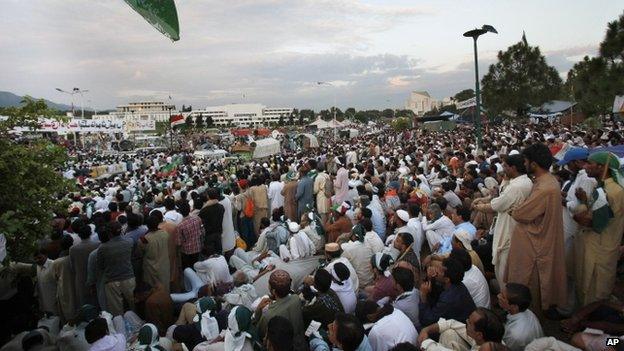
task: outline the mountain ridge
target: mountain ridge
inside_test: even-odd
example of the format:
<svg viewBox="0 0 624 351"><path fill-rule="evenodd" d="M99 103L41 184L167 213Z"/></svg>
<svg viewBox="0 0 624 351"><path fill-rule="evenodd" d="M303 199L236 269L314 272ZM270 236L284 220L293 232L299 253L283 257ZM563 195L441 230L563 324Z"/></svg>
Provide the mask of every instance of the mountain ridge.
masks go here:
<svg viewBox="0 0 624 351"><path fill-rule="evenodd" d="M0 107L17 107L21 106L21 102L24 97L15 94L7 91L0 91ZM71 106L69 105L54 102L46 99L43 100L47 103L49 108L54 109L61 111L67 111L71 110ZM73 107L77 110L79 110L80 106Z"/></svg>

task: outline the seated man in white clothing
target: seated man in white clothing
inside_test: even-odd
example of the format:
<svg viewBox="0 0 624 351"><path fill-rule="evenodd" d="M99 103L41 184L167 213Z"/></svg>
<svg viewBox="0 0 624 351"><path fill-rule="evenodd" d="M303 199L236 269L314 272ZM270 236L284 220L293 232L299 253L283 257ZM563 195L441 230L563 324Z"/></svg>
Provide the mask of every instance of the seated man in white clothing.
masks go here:
<svg viewBox="0 0 624 351"><path fill-rule="evenodd" d="M347 258L341 256L342 251L340 245L336 243L326 243L325 246L325 256L326 264L324 268L331 273L335 264L340 263L344 264L349 270L349 274L353 291L357 292L359 288L359 279L356 271L354 267Z"/></svg>
<svg viewBox="0 0 624 351"><path fill-rule="evenodd" d="M452 237L455 227L454 223L447 217L443 214L439 204L433 203L427 207L426 216L423 216L421 224L431 251L432 252L437 251L443 241L448 238Z"/></svg>
<svg viewBox="0 0 624 351"><path fill-rule="evenodd" d="M332 276L331 288L337 295L343 306L345 313L354 313L357 300L357 297L353 288L349 269L343 262L338 262L333 265L329 271Z"/></svg>
<svg viewBox="0 0 624 351"><path fill-rule="evenodd" d="M374 323L368 335L369 341L371 346L374 351L386 351L390 350L396 345L405 342L416 344L418 334L411 320L400 310L394 307L390 303L380 307L376 302L369 300L358 302L355 313L358 318L365 325L370 323Z"/></svg>
<svg viewBox="0 0 624 351"><path fill-rule="evenodd" d="M420 333L418 337L418 342L423 350L445 351L450 350L459 351L478 350L480 346L488 342L493 342L500 343L504 333L504 328L502 323L498 316L491 310L483 308L478 308L468 316L467 324L454 320L448 320L441 318L438 322L425 327ZM436 342L429 337L434 334L440 334L439 342Z"/></svg>
<svg viewBox="0 0 624 351"><path fill-rule="evenodd" d="M325 241L323 237L319 234L316 226L314 222L314 214L310 212L311 213L306 213L302 216L300 221L301 231L303 231L314 245L315 251L319 251L324 247Z"/></svg>
<svg viewBox="0 0 624 351"><path fill-rule="evenodd" d="M507 283L498 296L498 304L508 313L503 340L507 347L512 351L520 351L524 350L526 346L534 340L543 337L544 335L540 322L533 312L528 309L531 303L531 294L530 290L527 286L516 283Z"/></svg>
<svg viewBox="0 0 624 351"><path fill-rule="evenodd" d="M251 309L253 302L258 298L257 293L253 284L250 284L247 275L242 271L238 271L233 274L234 288L229 292L223 295L223 299L225 300L226 304L226 308L230 309L235 306L244 306ZM269 271L267 268L265 271Z"/></svg>
<svg viewBox="0 0 624 351"><path fill-rule="evenodd" d="M580 351L582 350L571 345L565 343L559 340L554 337L544 337L535 340L525 347L525 351Z"/></svg>
<svg viewBox="0 0 624 351"><path fill-rule="evenodd" d="M281 259L271 251L269 251L258 254L252 251L246 252L239 248L236 248L233 255L230 258L229 264L237 270L237 273L240 272L244 273L247 277L248 281L254 282L261 277L275 268L275 264Z"/></svg>
<svg viewBox="0 0 624 351"><path fill-rule="evenodd" d="M296 260L315 255L315 247L313 242L309 238L305 232L301 231L298 223L294 222L288 222L288 229L291 235L288 241L288 245L280 245L279 250L279 254L282 260L286 262L290 260Z"/></svg>
<svg viewBox="0 0 624 351"><path fill-rule="evenodd" d="M197 274L204 284L208 285L213 288L222 283L231 283L232 281L227 262L224 256L215 254L203 261L196 262L193 267Z"/></svg>
<svg viewBox="0 0 624 351"><path fill-rule="evenodd" d="M451 251L450 257L455 259L461 264L464 269L464 277L462 282L467 288L477 307L490 308L490 292L488 283L481 271L474 265L468 252L464 249L460 249L456 248Z"/></svg>

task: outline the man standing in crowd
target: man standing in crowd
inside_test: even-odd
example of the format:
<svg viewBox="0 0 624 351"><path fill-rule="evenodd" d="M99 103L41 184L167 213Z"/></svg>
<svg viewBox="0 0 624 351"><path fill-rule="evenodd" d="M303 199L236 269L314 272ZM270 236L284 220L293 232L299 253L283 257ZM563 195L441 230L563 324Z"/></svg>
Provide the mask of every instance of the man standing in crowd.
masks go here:
<svg viewBox="0 0 624 351"><path fill-rule="evenodd" d="M199 216L202 220L204 229L204 249L206 250L206 254L210 255L222 252L222 245L223 219L225 211L224 207L219 202L219 191L215 188L210 188L207 190L208 200L199 214Z"/></svg>
<svg viewBox="0 0 624 351"><path fill-rule="evenodd" d="M541 309L546 311L553 307L560 306L566 303L566 290L561 287L566 287L566 277L563 234L563 218L560 187L555 177L548 171L552 163L552 155L546 146L538 143L525 148L522 153L528 173L534 177L534 185L530 195L524 202L510 211L512 217L517 223L511 238L508 260L504 281L526 285L530 288L537 311Z"/></svg>
<svg viewBox="0 0 624 351"><path fill-rule="evenodd" d="M197 215L190 215L190 206L186 203L179 204L179 210L183 218L177 228L178 230L178 244L181 248L181 253L182 269L193 266L199 259L199 254L200 256L203 234L202 221Z"/></svg>
<svg viewBox="0 0 624 351"><path fill-rule="evenodd" d="M98 249L97 258L97 270L104 272L105 280L105 288L106 302L109 312L114 316L122 315L127 310L124 305L133 310L134 306L134 290L136 286L135 278L131 262L133 246L131 239L120 236L121 232L121 225L117 222L112 222L99 229L108 232L110 238L108 242L102 243Z"/></svg>
<svg viewBox="0 0 624 351"><path fill-rule="evenodd" d="M503 277L506 269L511 237L517 222L510 216L509 211L512 207L517 206L525 200L531 192L532 186L532 181L527 177L523 155L517 154L506 157L503 163L503 167L507 181L501 193L498 197L492 199L489 205L486 203L474 203L474 208L476 211L487 212L491 210L497 213L497 217L494 228L492 256L493 258L492 263L495 268L495 275L499 284L504 284Z"/></svg>
<svg viewBox="0 0 624 351"><path fill-rule="evenodd" d="M598 152L589 156L588 163L586 167L588 175L600 180L601 187L596 189L591 195L580 189L575 193L585 210L575 217L584 228L581 233L582 257L578 257L577 268L580 278L577 282L580 301L584 306L593 302L609 298L614 288L617 272L617 265L621 255L621 243L624 225L624 178L619 160L614 154L607 152Z"/></svg>

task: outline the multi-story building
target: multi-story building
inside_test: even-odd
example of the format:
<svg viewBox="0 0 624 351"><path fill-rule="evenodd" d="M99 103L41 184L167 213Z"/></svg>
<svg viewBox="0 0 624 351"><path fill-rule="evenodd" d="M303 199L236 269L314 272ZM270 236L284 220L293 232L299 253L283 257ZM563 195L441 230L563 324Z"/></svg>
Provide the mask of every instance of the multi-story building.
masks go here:
<svg viewBox="0 0 624 351"><path fill-rule="evenodd" d="M171 113L175 114L175 106L165 104L164 102L131 102L130 104L117 106L117 110L109 113L110 114L95 115L91 118L98 120L125 121L145 121L164 122L169 120L170 110L171 108Z"/></svg>
<svg viewBox="0 0 624 351"><path fill-rule="evenodd" d="M412 91L407 101L406 100L405 108L413 111L417 116L421 116L439 106L439 102L432 98L427 91Z"/></svg>
<svg viewBox="0 0 624 351"><path fill-rule="evenodd" d="M227 104L229 105L207 107L201 110L194 110L189 114L195 123L200 116L204 122L211 116L212 121L215 126L226 126L230 125L250 127L267 125L270 123L278 123L281 117L285 123L293 111L293 108L273 108L267 107L261 104Z"/></svg>

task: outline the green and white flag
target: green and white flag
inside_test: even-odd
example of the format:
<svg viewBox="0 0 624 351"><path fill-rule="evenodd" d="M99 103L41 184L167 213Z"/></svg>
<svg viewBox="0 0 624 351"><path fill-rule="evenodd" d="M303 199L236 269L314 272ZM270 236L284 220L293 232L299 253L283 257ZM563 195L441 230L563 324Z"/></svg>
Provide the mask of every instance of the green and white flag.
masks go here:
<svg viewBox="0 0 624 351"><path fill-rule="evenodd" d="M176 41L180 39L179 32L179 24L176 6L174 0L124 0L129 5L149 23L160 32L172 40L172 41Z"/></svg>
<svg viewBox="0 0 624 351"><path fill-rule="evenodd" d="M592 195L593 201L591 208L592 214L592 228L594 232L600 234L608 226L610 219L614 217L613 211L609 205L606 194L603 188L600 187L595 189Z"/></svg>

